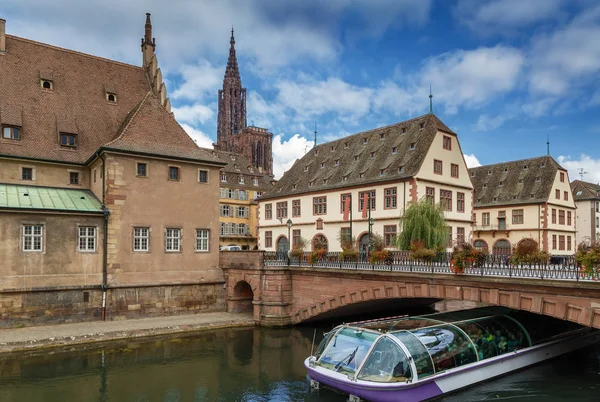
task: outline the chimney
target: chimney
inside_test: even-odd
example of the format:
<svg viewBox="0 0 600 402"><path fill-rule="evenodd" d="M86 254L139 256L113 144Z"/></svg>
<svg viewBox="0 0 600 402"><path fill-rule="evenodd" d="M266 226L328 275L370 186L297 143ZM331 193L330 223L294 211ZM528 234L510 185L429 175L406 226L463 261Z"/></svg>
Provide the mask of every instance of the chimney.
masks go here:
<svg viewBox="0 0 600 402"><path fill-rule="evenodd" d="M5 26L6 22L4 19L0 19L0 53L5 53L6 51L6 43Z"/></svg>

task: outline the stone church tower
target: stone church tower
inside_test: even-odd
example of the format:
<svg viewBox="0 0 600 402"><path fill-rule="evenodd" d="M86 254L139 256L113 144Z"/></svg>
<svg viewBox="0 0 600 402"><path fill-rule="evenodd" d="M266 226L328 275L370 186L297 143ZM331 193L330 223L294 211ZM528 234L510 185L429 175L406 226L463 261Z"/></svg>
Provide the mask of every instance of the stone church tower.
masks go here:
<svg viewBox="0 0 600 402"><path fill-rule="evenodd" d="M223 89L218 91L218 108L217 141L215 149L242 154L261 172L273 176L272 143L272 134L267 129L253 126L247 126L246 107L246 89L242 85L235 50L235 41L232 28L229 55L223 83Z"/></svg>

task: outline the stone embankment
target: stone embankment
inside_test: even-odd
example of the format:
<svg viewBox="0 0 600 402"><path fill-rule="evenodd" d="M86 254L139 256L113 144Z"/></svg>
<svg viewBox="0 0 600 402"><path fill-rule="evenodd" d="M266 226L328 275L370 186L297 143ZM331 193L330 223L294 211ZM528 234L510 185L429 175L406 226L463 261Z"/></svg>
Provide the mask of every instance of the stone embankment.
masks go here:
<svg viewBox="0 0 600 402"><path fill-rule="evenodd" d="M117 321L103 321L83 322L31 327L4 329L0 329L0 353L14 352L88 344L120 340L134 339L138 340L145 338L167 335L181 334L205 330L239 327L249 327L255 325L251 314L233 314L225 312L213 312L200 314L158 317Z"/></svg>

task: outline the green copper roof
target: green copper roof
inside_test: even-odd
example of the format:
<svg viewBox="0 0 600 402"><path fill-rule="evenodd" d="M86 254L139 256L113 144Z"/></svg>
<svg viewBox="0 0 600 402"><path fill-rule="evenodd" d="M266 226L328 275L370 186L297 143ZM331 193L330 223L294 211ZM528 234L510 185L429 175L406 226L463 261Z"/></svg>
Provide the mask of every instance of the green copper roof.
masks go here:
<svg viewBox="0 0 600 402"><path fill-rule="evenodd" d="M40 187L6 184L0 184L0 209L6 208L13 209L40 210L69 211L75 212L98 213L102 213L101 202L88 190Z"/></svg>

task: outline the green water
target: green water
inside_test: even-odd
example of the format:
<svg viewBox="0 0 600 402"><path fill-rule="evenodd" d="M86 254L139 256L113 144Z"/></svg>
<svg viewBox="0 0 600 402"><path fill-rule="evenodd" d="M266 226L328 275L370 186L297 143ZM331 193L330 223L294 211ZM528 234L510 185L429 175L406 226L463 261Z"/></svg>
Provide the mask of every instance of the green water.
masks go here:
<svg viewBox="0 0 600 402"><path fill-rule="evenodd" d="M253 329L219 330L201 333L182 339L164 339L142 343L132 342L102 347L32 355L0 356L0 402L62 402L95 401L102 402L125 401L145 402L206 401L301 401L322 402L345 401L347 397L323 390L318 395L310 393L302 360L310 353L313 327L286 329ZM479 385L444 398L445 402L502 400L519 401L600 401L600 346L576 352L546 363ZM318 330L317 343L323 331L322 326Z"/></svg>

